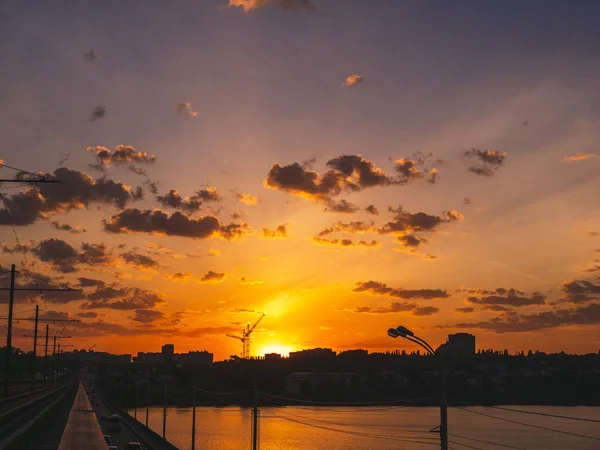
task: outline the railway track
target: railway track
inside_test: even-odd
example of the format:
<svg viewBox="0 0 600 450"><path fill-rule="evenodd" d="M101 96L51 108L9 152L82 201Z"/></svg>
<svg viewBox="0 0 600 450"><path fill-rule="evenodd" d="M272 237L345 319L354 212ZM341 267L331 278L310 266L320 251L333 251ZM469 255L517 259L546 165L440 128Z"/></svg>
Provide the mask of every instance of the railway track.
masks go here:
<svg viewBox="0 0 600 450"><path fill-rule="evenodd" d="M74 388L74 384L60 385L62 386L48 388L6 398L0 401L0 450L11 448L12 443L28 428L53 405L63 397L69 390Z"/></svg>

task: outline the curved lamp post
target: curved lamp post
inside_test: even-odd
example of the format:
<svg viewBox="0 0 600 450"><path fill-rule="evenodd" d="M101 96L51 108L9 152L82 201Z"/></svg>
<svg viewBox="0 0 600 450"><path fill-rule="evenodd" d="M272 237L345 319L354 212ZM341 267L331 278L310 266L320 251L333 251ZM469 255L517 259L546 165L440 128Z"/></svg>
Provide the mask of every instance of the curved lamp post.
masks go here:
<svg viewBox="0 0 600 450"><path fill-rule="evenodd" d="M440 361L440 363L440 438L440 446L441 450L448 450L448 437L447 414L447 385L446 372ZM399 337L406 339L422 347L428 353L432 355L437 355L439 359L439 354L424 340L415 335L411 330L403 326L399 326L395 328L389 328L387 332L388 336L395 339Z"/></svg>

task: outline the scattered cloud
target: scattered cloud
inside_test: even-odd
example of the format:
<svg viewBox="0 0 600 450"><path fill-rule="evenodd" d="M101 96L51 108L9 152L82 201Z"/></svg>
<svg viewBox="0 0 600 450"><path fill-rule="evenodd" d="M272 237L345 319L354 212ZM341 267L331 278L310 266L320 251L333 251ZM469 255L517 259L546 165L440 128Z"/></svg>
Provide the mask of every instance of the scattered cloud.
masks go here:
<svg viewBox="0 0 600 450"><path fill-rule="evenodd" d="M472 307L458 307L460 308L455 308L455 310L453 311L460 313L467 314L475 312L475 309Z"/></svg>
<svg viewBox="0 0 600 450"><path fill-rule="evenodd" d="M584 272L599 272L600 274L600 259L597 259L593 261L593 262L583 266L581 269ZM596 249L596 252L600 252L600 249Z"/></svg>
<svg viewBox="0 0 600 450"><path fill-rule="evenodd" d="M177 104L176 109L177 113L181 115L191 117L195 117L197 116L197 112L193 110L191 102L182 102Z"/></svg>
<svg viewBox="0 0 600 450"><path fill-rule="evenodd" d="M383 307L377 307L363 306L355 308L352 312L358 313L377 314L384 314L404 312L410 313L411 315L418 316L426 316L435 314L439 312L439 308L430 306L418 306L417 304L405 302L392 302L389 306Z"/></svg>
<svg viewBox="0 0 600 450"><path fill-rule="evenodd" d="M138 163L153 164L156 160L156 156L140 151L135 150L132 146L122 145L118 145L113 152L107 148L102 146L88 147L86 151L93 154L97 163L89 165L91 169L104 170L111 167L112 165L119 166L126 164L128 164L128 169L137 174L139 170L131 163Z"/></svg>
<svg viewBox="0 0 600 450"><path fill-rule="evenodd" d="M135 268L139 270L151 270L151 271L160 269L162 266L158 261L148 256L137 253L133 250L120 254L120 256L126 263L131 265Z"/></svg>
<svg viewBox="0 0 600 450"><path fill-rule="evenodd" d="M370 214L375 215L379 215L379 212L375 205L371 205L373 204L366 206L365 211L368 212Z"/></svg>
<svg viewBox="0 0 600 450"><path fill-rule="evenodd" d="M147 180L145 182L144 180L144 185L147 187L151 194L156 195L158 194L158 182L154 182Z"/></svg>
<svg viewBox="0 0 600 450"><path fill-rule="evenodd" d="M305 169L313 170L312 169L313 167L317 160L317 159L316 155L313 155L313 156L301 162L301 166Z"/></svg>
<svg viewBox="0 0 600 450"><path fill-rule="evenodd" d="M175 282L184 282L188 280L193 278L192 274L188 272L183 273L181 272L177 272L179 273L166 274L165 273L164 278Z"/></svg>
<svg viewBox="0 0 600 450"><path fill-rule="evenodd" d="M351 214L357 212L360 208L344 199L337 202L333 200L329 200L326 205L325 211L329 211L339 213Z"/></svg>
<svg viewBox="0 0 600 450"><path fill-rule="evenodd" d="M235 192L234 194L237 200L241 203L245 205L251 206L252 205L256 205L261 202L261 200L260 196L255 196L247 193L243 193Z"/></svg>
<svg viewBox="0 0 600 450"><path fill-rule="evenodd" d="M226 274L224 273L220 273L212 271L209 271L201 277L198 282L201 283L209 283L214 284L222 282L226 276Z"/></svg>
<svg viewBox="0 0 600 450"><path fill-rule="evenodd" d="M231 219L235 221L238 221L244 219L246 215L243 211L236 209L230 215Z"/></svg>
<svg viewBox="0 0 600 450"><path fill-rule="evenodd" d="M242 276L239 280L241 284L253 286L254 285L259 285L264 283L263 281L250 279L250 278Z"/></svg>
<svg viewBox="0 0 600 450"><path fill-rule="evenodd" d="M95 312L91 311L86 311L88 312L81 312L77 314L77 317L82 318L97 318L98 316L99 315Z"/></svg>
<svg viewBox="0 0 600 450"><path fill-rule="evenodd" d="M135 174L143 176L147 176L147 172L144 169L136 167L134 164L129 164L127 167L128 170Z"/></svg>
<svg viewBox="0 0 600 450"><path fill-rule="evenodd" d="M372 187L407 183L400 177L389 177L371 161L365 159L360 155L343 155L328 161L326 165L329 169L322 174L305 168L298 162L285 166L275 163L270 169L263 183L267 188L284 191L301 197L325 203L344 191L357 192Z"/></svg>
<svg viewBox="0 0 600 450"><path fill-rule="evenodd" d="M458 323L447 327L449 328L470 329L480 329L492 331L500 333L537 331L545 329L577 325L596 325L600 324L600 303L591 303L567 309L558 309L547 311L528 314L519 314L513 311L510 311L488 321Z"/></svg>
<svg viewBox="0 0 600 450"><path fill-rule="evenodd" d="M20 253L24 254L30 252L32 248L32 245L36 243L32 242L31 245L25 244L16 244L8 245L4 243L0 243L0 247L2 251L2 253L10 253L8 254Z"/></svg>
<svg viewBox="0 0 600 450"><path fill-rule="evenodd" d="M70 159L71 155L71 153L69 152L61 152L60 155L60 159L57 164L58 166L62 166Z"/></svg>
<svg viewBox="0 0 600 450"><path fill-rule="evenodd" d="M90 121L95 121L99 119L104 118L106 115L106 107L101 105L97 105L93 110L90 116Z"/></svg>
<svg viewBox="0 0 600 450"><path fill-rule="evenodd" d="M92 266L105 266L114 264L114 260L111 254L107 252L105 244L94 244L82 243L80 250L60 239L52 238L43 240L31 248L31 252L39 259L50 264L54 270L64 273L71 273L79 270L79 264L85 264Z"/></svg>
<svg viewBox="0 0 600 450"><path fill-rule="evenodd" d="M279 225L277 228L273 229L264 228L262 229L262 233L263 237L268 238L288 238L288 235L286 226L285 224L283 225Z"/></svg>
<svg viewBox="0 0 600 450"><path fill-rule="evenodd" d="M392 288L383 283L375 281L368 281L364 282L360 281L356 283L356 287L352 290L355 292L367 292L373 294L382 295L392 297L396 297L404 299L430 299L447 298L451 296L446 290L438 289L414 289Z"/></svg>
<svg viewBox="0 0 600 450"><path fill-rule="evenodd" d="M588 231L588 236L592 238L598 237L600 234L600 232L594 231L590 231L589 233Z"/></svg>
<svg viewBox="0 0 600 450"><path fill-rule="evenodd" d="M464 152L463 151L463 156L468 159L475 159L479 160L479 165L474 165L469 167L469 171L481 176L493 176L496 171L503 165L507 157L507 153L492 150L488 149L484 150L473 148Z"/></svg>
<svg viewBox="0 0 600 450"><path fill-rule="evenodd" d="M600 155L599 154L579 153L575 153L577 154L569 155L563 157L563 161L568 162L579 161L593 159L600 159Z"/></svg>
<svg viewBox="0 0 600 450"><path fill-rule="evenodd" d="M443 212L441 216L431 215L422 212L414 213L409 213L400 206L395 209L390 207L389 211L395 213L393 220L386 223L379 230L380 234L404 235L416 232L431 231L444 223L463 220L463 214L453 210Z"/></svg>
<svg viewBox="0 0 600 450"><path fill-rule="evenodd" d="M401 251L406 251L412 253L418 253L422 245L426 243L428 239L409 234L401 236L397 237L397 242L401 244L403 247L397 250Z"/></svg>
<svg viewBox="0 0 600 450"><path fill-rule="evenodd" d="M58 230L70 232L72 234L76 234L85 233L87 230L79 226L74 227L70 225L66 224L60 224L60 223L56 221L52 221L51 223L51 227Z"/></svg>
<svg viewBox="0 0 600 450"><path fill-rule="evenodd" d="M40 175L49 179L62 181L61 183L41 184L12 195L3 195L5 209L0 210L0 225L27 225L35 223L38 219L44 219L51 215L76 209L87 208L93 204L113 205L120 209L124 208L129 202L141 199L141 187L135 190L121 182L116 182L106 178L95 179L85 173L62 167L51 173Z"/></svg>
<svg viewBox="0 0 600 450"><path fill-rule="evenodd" d="M357 234L376 233L378 229L375 226L373 222L352 221L344 223L344 222L339 221L330 227L326 228L319 232L318 236L321 237L330 235L336 233Z"/></svg>
<svg viewBox="0 0 600 450"><path fill-rule="evenodd" d="M574 303L576 304L581 303L585 303L593 301L600 300L600 284L595 284L594 282L586 280L572 280L561 285L560 288L566 296L561 299L561 302Z"/></svg>
<svg viewBox="0 0 600 450"><path fill-rule="evenodd" d="M134 310L134 315L129 317L133 322L137 322L146 325L155 323L164 319L166 315L162 311L145 309Z"/></svg>
<svg viewBox="0 0 600 450"><path fill-rule="evenodd" d="M423 178L423 173L417 168L417 164L415 161L408 159L399 159L395 161L395 170L399 175L403 183L409 183L416 180Z"/></svg>
<svg viewBox="0 0 600 450"><path fill-rule="evenodd" d="M164 298L157 292L141 288L124 286L119 283L107 283L100 280L93 280L86 278L80 278L80 285L83 289L85 294L86 302L81 305L82 310L99 309L130 310L145 309L152 308L165 302Z"/></svg>
<svg viewBox="0 0 600 450"><path fill-rule="evenodd" d="M473 200L471 198L465 197L463 200L463 204L465 205L469 205L473 204Z"/></svg>
<svg viewBox="0 0 600 450"><path fill-rule="evenodd" d="M313 11L315 8L310 0L228 0L228 7L239 7L246 13L263 8L271 4L277 5L282 9L286 11L304 10L305 11Z"/></svg>
<svg viewBox="0 0 600 450"><path fill-rule="evenodd" d="M156 197L157 199L163 206L182 210L188 212L194 212L200 210L204 202L215 202L221 200L221 196L214 187L210 187L197 191L192 197L182 197L179 193L177 189L172 189L165 195Z"/></svg>
<svg viewBox="0 0 600 450"><path fill-rule="evenodd" d="M545 304L546 296L539 292L535 292L528 296L525 292L517 290L513 288L506 289L504 288L498 288L495 290L469 290L468 294L474 294L469 296L464 300L468 303L488 306L495 305L518 307L534 305L541 305Z"/></svg>
<svg viewBox="0 0 600 450"><path fill-rule="evenodd" d="M346 78L343 84L346 87L351 87L355 86L363 81L364 81L364 76L363 76L356 74L352 74Z"/></svg>
<svg viewBox="0 0 600 450"><path fill-rule="evenodd" d="M145 233L203 239L219 237L228 240L234 240L248 233L248 225L244 223L224 225L214 216L206 216L193 219L181 212L176 212L170 215L160 210L141 210L134 208L125 210L103 221L105 231L116 233Z"/></svg>
<svg viewBox="0 0 600 450"><path fill-rule="evenodd" d="M378 248L380 245L379 241L375 240L367 241L364 240L356 241L347 238L341 239L333 239L316 236L312 238L314 243L322 245L328 245L337 246L345 248L358 247L374 248Z"/></svg>
<svg viewBox="0 0 600 450"><path fill-rule="evenodd" d="M100 57L93 49L85 53L84 54L82 58L86 61L90 62L101 58Z"/></svg>

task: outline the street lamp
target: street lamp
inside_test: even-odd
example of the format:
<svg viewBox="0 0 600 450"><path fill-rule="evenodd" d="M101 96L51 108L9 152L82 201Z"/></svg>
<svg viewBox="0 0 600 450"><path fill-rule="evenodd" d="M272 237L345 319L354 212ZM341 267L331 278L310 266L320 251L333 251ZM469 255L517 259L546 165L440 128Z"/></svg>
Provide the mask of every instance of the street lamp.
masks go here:
<svg viewBox="0 0 600 450"><path fill-rule="evenodd" d="M441 450L448 450L448 437L447 414L447 385L446 372L440 360L440 440ZM435 355L440 359L440 354L435 351L427 342L417 336L409 329L403 326L399 326L395 328L389 328L387 332L388 336L395 339L401 337L415 343L425 349L430 355Z"/></svg>

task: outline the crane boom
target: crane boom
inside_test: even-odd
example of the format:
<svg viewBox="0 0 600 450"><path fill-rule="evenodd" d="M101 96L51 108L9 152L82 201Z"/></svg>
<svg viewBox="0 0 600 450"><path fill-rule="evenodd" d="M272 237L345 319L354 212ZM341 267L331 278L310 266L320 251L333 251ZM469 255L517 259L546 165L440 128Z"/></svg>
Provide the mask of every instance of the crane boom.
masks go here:
<svg viewBox="0 0 600 450"><path fill-rule="evenodd" d="M225 335L228 337L234 338L239 340L243 340L244 338L240 336L229 334Z"/></svg>
<svg viewBox="0 0 600 450"><path fill-rule="evenodd" d="M250 336L250 335L256 327L266 315L265 313L262 313L261 317L255 322L253 326L248 329L246 333L246 336Z"/></svg>
<svg viewBox="0 0 600 450"><path fill-rule="evenodd" d="M251 340L250 335L265 316L265 313L262 313L261 317L251 326L248 324L242 331L241 337L238 335L228 334L225 336L240 340L242 343L242 352L241 359L249 359L250 355L250 342Z"/></svg>

